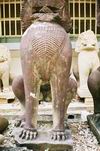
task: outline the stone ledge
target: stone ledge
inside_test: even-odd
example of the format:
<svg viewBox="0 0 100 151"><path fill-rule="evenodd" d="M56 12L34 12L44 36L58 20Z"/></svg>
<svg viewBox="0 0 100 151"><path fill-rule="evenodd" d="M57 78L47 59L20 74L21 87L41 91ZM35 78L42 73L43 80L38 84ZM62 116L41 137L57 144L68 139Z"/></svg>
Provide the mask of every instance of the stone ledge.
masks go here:
<svg viewBox="0 0 100 151"><path fill-rule="evenodd" d="M84 115L85 116L88 114L86 105L83 103L77 102L74 102L70 103L70 104L68 108L66 116L67 116L69 121L72 122L74 121L75 122L81 121L82 120L81 117L82 116ZM22 114L21 107L19 103L17 102L13 103L11 103L7 104L9 103L4 104L0 104L0 114L11 120L15 119L16 118ZM38 117L39 121L53 122L52 121L52 107L51 103L46 103L39 105ZM85 118L86 120L86 117L82 117Z"/></svg>
<svg viewBox="0 0 100 151"><path fill-rule="evenodd" d="M33 151L31 150L30 150L25 147L0 147L0 151Z"/></svg>
<svg viewBox="0 0 100 151"><path fill-rule="evenodd" d="M19 111L17 112L21 111L21 105L19 103L15 102L16 103L12 102L14 103L11 103L7 104L9 103L4 103L0 104L0 112L10 112ZM78 102L74 102L70 103L70 104L68 108L68 112L67 110L68 114L71 113L81 113L82 110L86 110L87 108L85 104L83 103ZM43 113L51 114L52 112L52 103L46 103L39 105L39 114L45 114Z"/></svg>

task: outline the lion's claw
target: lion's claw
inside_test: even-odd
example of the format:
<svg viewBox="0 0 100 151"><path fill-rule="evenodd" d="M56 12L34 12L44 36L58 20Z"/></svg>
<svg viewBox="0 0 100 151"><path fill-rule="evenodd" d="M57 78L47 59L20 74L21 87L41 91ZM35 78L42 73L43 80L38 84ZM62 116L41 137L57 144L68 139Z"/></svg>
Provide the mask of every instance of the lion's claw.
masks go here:
<svg viewBox="0 0 100 151"><path fill-rule="evenodd" d="M67 136L65 132L63 132L57 131L59 132L55 131L52 131L51 138L53 140L59 140L57 141L63 140L63 141L67 139Z"/></svg>
<svg viewBox="0 0 100 151"><path fill-rule="evenodd" d="M31 131L33 130L23 129L20 134L19 137L23 139L29 140L36 139L37 135L38 134L36 130Z"/></svg>

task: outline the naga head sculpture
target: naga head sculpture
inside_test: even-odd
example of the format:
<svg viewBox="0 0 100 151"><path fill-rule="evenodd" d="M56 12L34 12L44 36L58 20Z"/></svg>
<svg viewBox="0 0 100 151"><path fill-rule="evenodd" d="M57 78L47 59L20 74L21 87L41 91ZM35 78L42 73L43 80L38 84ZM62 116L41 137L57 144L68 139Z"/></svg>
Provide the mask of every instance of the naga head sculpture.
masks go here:
<svg viewBox="0 0 100 151"><path fill-rule="evenodd" d="M60 24L68 33L71 30L72 26L72 22L71 22L69 13L68 8L68 0L23 0L22 7L21 16L22 24L22 28L24 32L30 24L31 25L34 21L50 22L54 22Z"/></svg>
<svg viewBox="0 0 100 151"><path fill-rule="evenodd" d="M80 34L76 43L76 47L75 50L76 52L87 51L93 51L94 50L98 52L99 50L97 42L97 40L96 36L93 31L89 30L88 30L84 32L83 32Z"/></svg>

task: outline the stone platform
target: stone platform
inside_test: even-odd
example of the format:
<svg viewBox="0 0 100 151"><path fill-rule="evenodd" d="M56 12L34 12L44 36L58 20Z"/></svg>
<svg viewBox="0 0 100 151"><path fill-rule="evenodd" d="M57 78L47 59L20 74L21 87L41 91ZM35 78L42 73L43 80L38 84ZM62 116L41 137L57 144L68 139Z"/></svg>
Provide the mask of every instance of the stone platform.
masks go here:
<svg viewBox="0 0 100 151"><path fill-rule="evenodd" d="M17 145L21 147L21 146L25 146L30 149L33 149L35 151L47 151L45 150L52 151L73 151L73 142L71 137L71 133L69 129L66 129L66 133L68 137L67 138L65 141L61 141L55 140L56 141L51 140L50 135L50 131L52 130L47 129L43 128L45 129L40 129L38 130L38 134L37 138L30 141L30 140L21 139L18 135L18 134L21 130L21 128L15 128L14 132L13 133L15 137L15 142L16 140Z"/></svg>

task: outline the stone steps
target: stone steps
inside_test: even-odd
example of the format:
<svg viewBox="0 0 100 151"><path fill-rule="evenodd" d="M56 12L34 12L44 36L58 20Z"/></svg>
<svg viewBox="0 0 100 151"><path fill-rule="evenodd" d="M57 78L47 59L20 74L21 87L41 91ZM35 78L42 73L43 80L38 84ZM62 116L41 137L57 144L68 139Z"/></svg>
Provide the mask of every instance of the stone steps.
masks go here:
<svg viewBox="0 0 100 151"><path fill-rule="evenodd" d="M86 120L86 116L90 113L93 112L93 106L89 106L90 109L91 107L91 112L88 112L88 107L85 103L77 102L71 102L69 106L67 111L67 115L66 116L68 117L69 121L74 121L74 122L78 120L78 121L81 120L83 120L80 118L84 118L82 119L85 120ZM2 115L9 119L13 119L18 118L18 115L19 117L22 113L21 107L19 103L20 102L15 101L12 103L4 103L0 104L0 115ZM52 104L50 103L43 102L43 103L39 105L39 109L38 114L39 114L38 119L40 121L52 121Z"/></svg>

